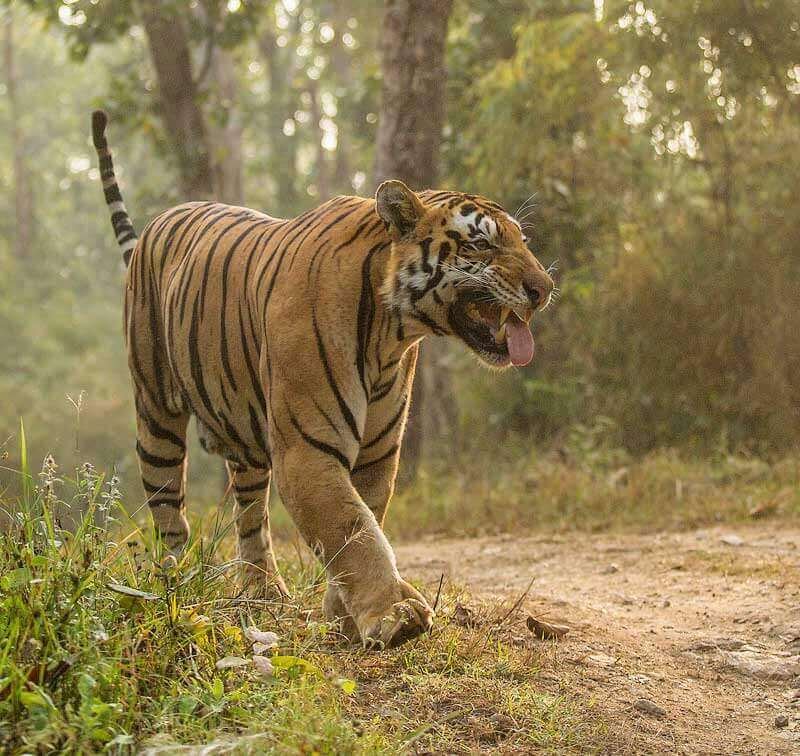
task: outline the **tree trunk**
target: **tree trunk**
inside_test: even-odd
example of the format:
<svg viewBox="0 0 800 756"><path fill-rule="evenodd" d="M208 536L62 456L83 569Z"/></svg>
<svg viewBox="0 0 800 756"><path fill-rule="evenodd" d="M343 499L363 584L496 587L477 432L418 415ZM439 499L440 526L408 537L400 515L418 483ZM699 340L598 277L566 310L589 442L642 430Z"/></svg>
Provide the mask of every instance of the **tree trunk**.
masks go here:
<svg viewBox="0 0 800 756"><path fill-rule="evenodd" d="M375 174L376 183L391 178L400 179L416 190L432 187L438 179L441 131L444 122L446 73L444 58L448 20L452 9L452 0L386 0L382 32L382 100L378 127ZM409 479L415 474L425 446L439 431L453 426L455 418L455 406L444 368L436 357L443 352L430 344L421 348L404 446L404 478Z"/></svg>
<svg viewBox="0 0 800 756"><path fill-rule="evenodd" d="M348 10L343 3L335 3L333 9L336 36L331 44L330 61L337 88L347 92L352 91L353 81L353 75L352 66L346 48L342 39L349 14ZM350 163L350 151L351 145L349 137L354 124L345 122L340 111L337 117L338 132L337 143L333 173L333 191L337 193L349 194L353 191L352 180L352 171Z"/></svg>
<svg viewBox="0 0 800 756"><path fill-rule="evenodd" d="M13 155L13 190L15 201L15 225L13 245L14 256L18 259L25 259L30 255L34 229L33 214L33 195L27 161L25 140L19 123L22 113L18 97L16 64L13 31L13 12L10 6L5 15L4 63L11 124L10 132Z"/></svg>
<svg viewBox="0 0 800 756"><path fill-rule="evenodd" d="M267 109L268 134L267 139L270 146L270 179L275 184L275 210L270 210L270 214L294 215L298 213L299 197L297 191L297 134L284 134L284 124L294 111L291 88L296 73L293 61L287 61L282 49L278 47L274 31L268 28L262 32L258 39L259 49L266 65L269 91L269 101Z"/></svg>
<svg viewBox="0 0 800 756"><path fill-rule="evenodd" d="M377 138L376 184L388 178L399 178L415 189L430 188L438 179L440 138L444 120L446 72L444 62L444 52L448 21L453 0L386 0L382 34L382 99Z"/></svg>
<svg viewBox="0 0 800 756"><path fill-rule="evenodd" d="M234 205L242 205L244 200L242 149L242 123L234 65L231 55L228 51L218 48L213 53L213 59L210 74L215 85L214 90L220 123L213 119L210 131L213 154L212 162L214 181L215 197L223 202Z"/></svg>
<svg viewBox="0 0 800 756"><path fill-rule="evenodd" d="M208 138L202 111L198 100L196 83L192 74L189 42L184 23L180 15L168 12L158 0L150 0L143 5L142 21L147 35L151 56L158 79L162 118L177 156L182 195L186 201L209 198L214 195L213 176Z"/></svg>

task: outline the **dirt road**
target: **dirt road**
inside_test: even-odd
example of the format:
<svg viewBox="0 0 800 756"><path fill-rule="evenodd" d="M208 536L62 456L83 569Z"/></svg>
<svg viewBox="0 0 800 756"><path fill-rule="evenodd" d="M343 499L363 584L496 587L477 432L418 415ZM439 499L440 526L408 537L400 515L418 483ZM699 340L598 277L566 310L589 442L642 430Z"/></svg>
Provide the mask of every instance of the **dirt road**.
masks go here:
<svg viewBox="0 0 800 756"><path fill-rule="evenodd" d="M474 602L504 600L509 604L536 578L521 608L521 620L527 613L572 626L564 640L545 644L555 656L556 669L542 683L559 685L599 709L633 751L677 753L800 753L800 527L771 521L748 526L656 535L570 535L551 537L495 537L463 540L433 539L397 548L399 565L406 574L424 579L433 593L442 572L451 583L467 588ZM643 698L663 711L640 702Z"/></svg>

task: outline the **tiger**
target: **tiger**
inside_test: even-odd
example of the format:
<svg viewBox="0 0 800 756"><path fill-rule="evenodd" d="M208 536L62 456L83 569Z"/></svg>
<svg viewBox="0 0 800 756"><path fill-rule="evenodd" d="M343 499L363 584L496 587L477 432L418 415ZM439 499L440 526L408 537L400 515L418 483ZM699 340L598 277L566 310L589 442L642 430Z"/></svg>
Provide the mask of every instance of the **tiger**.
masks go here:
<svg viewBox="0 0 800 756"><path fill-rule="evenodd" d="M233 494L237 553L245 586L261 596L287 592L274 557L267 504L272 477L297 529L328 576L323 611L355 643L371 649L394 646L431 630L435 610L418 590L402 578L383 526L394 488L420 341L427 336L449 336L462 342L487 366L498 369L527 364L535 354L530 319L552 299L553 279L529 249L521 225L498 204L480 196L444 190L414 191L398 179L383 181L372 198L340 195L294 218L282 220L252 209L209 201L184 202L154 217L138 236L122 199L106 135L107 115L99 110L92 115L92 134L111 223L127 269L124 297L124 333L135 404L138 464L156 534L168 548L180 553L190 534L186 514L187 424L194 415L204 449L225 459Z"/></svg>

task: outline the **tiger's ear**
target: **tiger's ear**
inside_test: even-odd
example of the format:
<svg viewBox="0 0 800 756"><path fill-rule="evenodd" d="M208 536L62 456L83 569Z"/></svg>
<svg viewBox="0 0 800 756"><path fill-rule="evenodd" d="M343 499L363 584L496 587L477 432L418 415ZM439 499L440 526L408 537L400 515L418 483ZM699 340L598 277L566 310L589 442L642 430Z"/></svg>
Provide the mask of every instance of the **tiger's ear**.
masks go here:
<svg viewBox="0 0 800 756"><path fill-rule="evenodd" d="M404 237L412 231L425 212L425 207L417 195L407 186L399 180L389 180L380 184L376 192L376 212L398 239Z"/></svg>

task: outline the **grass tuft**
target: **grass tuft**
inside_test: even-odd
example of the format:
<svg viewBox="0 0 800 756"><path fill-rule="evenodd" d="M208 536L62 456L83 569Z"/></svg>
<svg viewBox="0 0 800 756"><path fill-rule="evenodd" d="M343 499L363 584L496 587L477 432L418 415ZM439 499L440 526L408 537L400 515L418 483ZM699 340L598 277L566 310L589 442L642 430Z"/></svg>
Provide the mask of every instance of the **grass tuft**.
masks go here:
<svg viewBox="0 0 800 756"><path fill-rule="evenodd" d="M580 747L596 738L603 725L573 699L540 678L541 668L549 663L540 650L515 645L508 623L463 627L453 620L455 603L466 595L447 587L442 593L435 632L403 647L374 655L349 647L319 613L324 587L315 564L298 557L282 565L293 596L280 604L248 600L241 595L233 578L237 564L230 558L229 525L210 515L179 559L171 558L122 506L117 477L106 477L87 463L67 478L48 456L38 477L23 468L21 475L30 482L18 499L2 501L7 521L0 535L0 750L7 753L132 751L175 752L183 745L211 744L233 752L335 752L396 753L417 750L466 751L495 746L513 749ZM253 648L253 627L277 635L274 648Z"/></svg>

